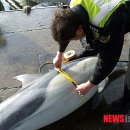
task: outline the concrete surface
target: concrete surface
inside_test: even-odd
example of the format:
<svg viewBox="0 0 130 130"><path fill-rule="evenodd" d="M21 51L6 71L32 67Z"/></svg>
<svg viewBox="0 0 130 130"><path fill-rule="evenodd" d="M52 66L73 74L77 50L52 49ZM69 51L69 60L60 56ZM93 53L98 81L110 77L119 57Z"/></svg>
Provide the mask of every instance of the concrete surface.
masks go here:
<svg viewBox="0 0 130 130"><path fill-rule="evenodd" d="M51 35L50 26L51 19L56 8L44 8L42 9L38 9L32 10L31 14L28 16L21 11L4 12L0 12L0 30L1 28L0 35L0 102L6 99L17 91L18 91L21 86L21 83L12 79L14 76L27 73L39 73L39 68L41 64L50 61L51 63L58 49L58 45L53 39ZM102 104L97 111L91 112L87 112L87 106L86 104L82 107L70 115L58 122L51 125L42 129L47 130L61 130L65 129L82 130L97 130L105 130L109 129L117 130L115 129L122 130L130 129L129 125L124 124L120 126L114 125L103 124L102 118L102 114L110 112L111 107L113 107L112 103L119 100L123 94L123 82L124 76L121 80L122 84L118 84L112 88L107 88L102 94L105 99L105 103ZM125 41L123 50L121 60L128 60L128 55L130 36L127 34ZM79 41L74 41L68 46L67 50L72 49L76 50L77 53L81 51L82 49Z"/></svg>
<svg viewBox="0 0 130 130"><path fill-rule="evenodd" d="M0 26L1 30L0 39L0 46L1 44L0 51L0 71L2 75L0 75L0 88L4 88L0 90L1 91L0 96L1 101L2 101L11 95L18 90L18 89L14 87L19 87L21 84L17 81L11 80L14 76L26 73L37 73L39 72L39 68L41 64L47 61L52 61L58 49L58 45L52 38L50 30L50 24L53 13L55 9L56 8L48 8L44 9L39 9L33 10L29 16L28 16L21 11L9 12L1 12L0 15ZM76 46L71 47L75 49L79 47L78 43L73 43L77 45ZM9 88L11 89L6 89Z"/></svg>

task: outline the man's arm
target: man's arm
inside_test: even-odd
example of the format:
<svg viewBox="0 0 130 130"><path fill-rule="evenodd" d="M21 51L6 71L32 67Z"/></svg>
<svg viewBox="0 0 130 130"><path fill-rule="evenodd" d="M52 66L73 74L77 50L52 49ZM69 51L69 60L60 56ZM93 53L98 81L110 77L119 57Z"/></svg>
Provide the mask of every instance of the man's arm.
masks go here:
<svg viewBox="0 0 130 130"><path fill-rule="evenodd" d="M59 52L64 52L67 47L69 43L69 41L64 41L66 42L59 43Z"/></svg>
<svg viewBox="0 0 130 130"><path fill-rule="evenodd" d="M90 82L95 85L97 85L98 84L110 74L116 65L120 57L124 40L125 28L125 12L123 11L119 11L121 12L118 12L116 17L113 18L113 22L111 23L110 34L110 41L109 39L108 43L103 43L99 42L99 55L98 59L93 75L91 77Z"/></svg>
<svg viewBox="0 0 130 130"><path fill-rule="evenodd" d="M59 50L56 55L54 59L53 58L53 63L56 68L61 68L62 63L62 59L63 53L65 50L69 42L61 42L63 43L59 43Z"/></svg>

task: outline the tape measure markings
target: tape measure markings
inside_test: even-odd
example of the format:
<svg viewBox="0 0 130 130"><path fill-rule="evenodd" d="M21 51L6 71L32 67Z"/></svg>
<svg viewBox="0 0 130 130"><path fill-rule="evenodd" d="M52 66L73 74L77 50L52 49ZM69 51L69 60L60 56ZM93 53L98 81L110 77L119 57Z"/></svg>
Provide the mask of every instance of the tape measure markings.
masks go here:
<svg viewBox="0 0 130 130"><path fill-rule="evenodd" d="M64 70L57 68L53 68L56 70L64 76L72 83L73 83L76 88L77 86L77 85L70 75L68 75Z"/></svg>

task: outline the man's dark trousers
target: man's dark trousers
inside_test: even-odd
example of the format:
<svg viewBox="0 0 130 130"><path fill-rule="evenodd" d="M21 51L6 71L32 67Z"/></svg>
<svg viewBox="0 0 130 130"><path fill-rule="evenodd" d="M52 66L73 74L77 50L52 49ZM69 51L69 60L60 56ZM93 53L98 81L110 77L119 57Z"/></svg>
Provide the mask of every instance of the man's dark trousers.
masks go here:
<svg viewBox="0 0 130 130"><path fill-rule="evenodd" d="M126 74L124 85L124 99L125 103L128 102L126 103L130 102L130 62L129 62L128 67ZM127 13L126 26L126 32L130 32L130 1L127 1L126 6L127 4ZM129 61L130 61L130 47L129 49Z"/></svg>

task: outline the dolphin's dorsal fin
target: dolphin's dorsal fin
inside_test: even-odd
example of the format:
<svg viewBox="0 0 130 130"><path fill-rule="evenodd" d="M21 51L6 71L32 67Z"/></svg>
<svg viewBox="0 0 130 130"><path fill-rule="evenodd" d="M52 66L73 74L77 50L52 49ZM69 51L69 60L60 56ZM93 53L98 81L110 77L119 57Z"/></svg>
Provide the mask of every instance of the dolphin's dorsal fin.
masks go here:
<svg viewBox="0 0 130 130"><path fill-rule="evenodd" d="M102 92L108 82L108 77L104 79L98 86L98 93Z"/></svg>
<svg viewBox="0 0 130 130"><path fill-rule="evenodd" d="M12 78L15 79L16 79L22 82L22 87L23 89L26 85L27 84L28 84L33 81L42 76L42 74L26 74L22 75L19 75Z"/></svg>

